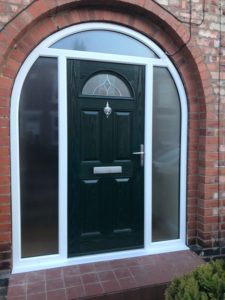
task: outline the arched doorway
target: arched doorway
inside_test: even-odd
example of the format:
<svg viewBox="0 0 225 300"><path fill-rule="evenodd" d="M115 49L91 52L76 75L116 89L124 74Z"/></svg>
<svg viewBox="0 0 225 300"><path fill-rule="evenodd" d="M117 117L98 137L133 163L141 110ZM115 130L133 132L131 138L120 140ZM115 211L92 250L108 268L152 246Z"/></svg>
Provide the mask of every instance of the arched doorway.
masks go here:
<svg viewBox="0 0 225 300"><path fill-rule="evenodd" d="M186 210L186 164L187 118L186 99L182 83L176 70L170 61L160 48L146 37L125 27L102 23L87 23L70 27L52 35L40 44L29 56L17 76L12 95L12 147L15 151L12 161L13 223L14 268L20 270L26 268L37 268L41 261L43 269L47 265L63 265L67 260L71 263L110 259L185 249Z"/></svg>

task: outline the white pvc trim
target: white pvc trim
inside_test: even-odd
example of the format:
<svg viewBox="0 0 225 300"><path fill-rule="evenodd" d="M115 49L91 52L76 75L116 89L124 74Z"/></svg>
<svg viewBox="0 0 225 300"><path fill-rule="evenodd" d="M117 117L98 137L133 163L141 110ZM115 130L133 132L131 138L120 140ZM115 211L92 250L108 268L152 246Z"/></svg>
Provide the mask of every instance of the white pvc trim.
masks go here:
<svg viewBox="0 0 225 300"><path fill-rule="evenodd" d="M58 104L59 128L59 189L59 208L58 212L59 220L59 251L60 257L66 259L67 255L67 247L68 243L67 238L67 201L64 200L67 199L67 164L68 158L67 143L68 145L67 136L68 129L67 122L67 79L66 58L63 56L59 56L58 61L58 85L59 89Z"/></svg>
<svg viewBox="0 0 225 300"><path fill-rule="evenodd" d="M155 243L150 249L146 250L145 249L135 250L123 251L108 253L93 255L82 256L74 258L62 259L58 256L55 255L49 256L26 259L23 259L23 263L14 266L13 270L13 274L32 271L50 269L50 268L63 267L75 265L80 264L84 264L96 262L113 260L137 257L171 252L188 250L189 248L183 244L183 242L179 240L173 241L168 241L164 243Z"/></svg>
<svg viewBox="0 0 225 300"><path fill-rule="evenodd" d="M160 60L155 58L151 58L123 55L113 54L109 54L93 52L86 52L74 50L50 49L45 49L40 52L40 56L54 57L63 56L69 59L91 60L98 61L105 61L114 63L121 62L128 64L134 64L145 65L148 63L154 64L156 66L167 66L167 64Z"/></svg>
<svg viewBox="0 0 225 300"><path fill-rule="evenodd" d="M173 78L179 95L181 107L181 136L180 163L180 237L183 243L186 244L186 192L187 184L186 186L187 176L187 143L188 121L188 116L187 101L185 91L180 77L177 71L167 57L168 68L171 74L172 78Z"/></svg>
<svg viewBox="0 0 225 300"><path fill-rule="evenodd" d="M171 62L165 54L157 45L141 34L127 28L121 26L105 23L87 23L69 27L54 34L47 38L34 49L22 66L16 78L12 93L10 119L11 121L10 136L11 140L11 163L12 185L12 208L13 250L13 273L21 272L75 264L123 258L188 249L185 245L186 235L186 172L187 150L187 101L183 85L177 71ZM145 216L144 249L115 252L102 254L85 256L76 258L67 258L67 200L67 167L67 95L66 62L67 58L111 62L144 65L146 70L145 95L145 168L144 172L145 176L145 189L144 193L145 197ZM36 59L41 56L54 57L58 58L59 104L59 196L59 254L29 258L21 258L21 229L20 218L21 214L20 207L19 137L18 116L20 95L25 78ZM181 128L181 151L180 174L180 239L172 241L168 241L153 243L151 241L151 218L152 162L152 95L153 73L153 66L159 66L168 68L175 82L180 98L182 119ZM49 46L68 35L78 32L97 29L116 31L132 37L143 43L157 54L160 58L151 58L110 54L91 52L86 52L48 48Z"/></svg>
<svg viewBox="0 0 225 300"><path fill-rule="evenodd" d="M22 85L26 77L26 76L34 62L38 57L38 53L33 52L28 58L21 68L16 78L13 89L11 101L10 119L11 121L10 131L11 153L11 181L12 203L12 248L13 256L12 254L13 261L13 265L19 265L21 262L21 226L20 219L21 215L20 198L20 179L19 156L19 103Z"/></svg>
<svg viewBox="0 0 225 300"><path fill-rule="evenodd" d="M145 131L144 135L145 143L145 147L144 151L145 153L144 162L145 160L144 169L144 247L146 250L150 248L151 243L152 239L151 240L152 234L152 176L152 122L153 100L153 67L151 63L146 66L145 87Z"/></svg>

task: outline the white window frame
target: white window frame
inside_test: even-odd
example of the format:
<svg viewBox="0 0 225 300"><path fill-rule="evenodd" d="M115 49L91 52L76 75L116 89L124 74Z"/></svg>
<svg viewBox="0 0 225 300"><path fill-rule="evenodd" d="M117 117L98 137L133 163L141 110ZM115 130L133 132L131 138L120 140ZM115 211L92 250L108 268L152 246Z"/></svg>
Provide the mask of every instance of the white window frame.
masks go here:
<svg viewBox="0 0 225 300"><path fill-rule="evenodd" d="M106 23L84 23L86 24L75 25L60 31L47 38L34 49L24 62L16 78L12 93L11 104L11 113L10 117L11 123L11 156L12 200L12 236L13 258L13 273L37 270L62 266L124 258L167 252L183 250L188 249L186 245L186 185L187 153L187 101L183 84L177 71L172 63L162 50L153 42L143 35L135 31L122 26ZM144 248L137 250L131 250L85 256L73 258L68 258L67 251L67 134L67 93L66 62L68 58L98 61L144 65L146 70L145 83L145 155L144 185L145 187L144 194L144 205L145 209L144 216ZM58 59L58 76L59 90L58 103L59 125L59 254L27 258L21 258L21 224L19 154L19 104L22 87L26 77L32 66L39 56L54 57ZM151 193L152 189L152 116L153 66L158 66L167 67L176 85L180 99L181 111L181 148L180 171L180 235L179 239L153 243L151 240L151 223L152 197ZM152 58L88 52L49 48L52 44L65 37L72 34L89 30L106 30L118 32L134 38L151 49L160 58Z"/></svg>

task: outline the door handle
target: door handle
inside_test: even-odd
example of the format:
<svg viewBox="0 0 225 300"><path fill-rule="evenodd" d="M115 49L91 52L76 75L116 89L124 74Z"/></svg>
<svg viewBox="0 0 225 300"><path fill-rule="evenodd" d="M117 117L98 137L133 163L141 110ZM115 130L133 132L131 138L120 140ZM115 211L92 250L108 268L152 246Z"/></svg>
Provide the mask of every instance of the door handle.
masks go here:
<svg viewBox="0 0 225 300"><path fill-rule="evenodd" d="M143 166L144 166L144 144L140 144L140 151L138 152L134 152L131 154L136 155L140 155L140 165Z"/></svg>

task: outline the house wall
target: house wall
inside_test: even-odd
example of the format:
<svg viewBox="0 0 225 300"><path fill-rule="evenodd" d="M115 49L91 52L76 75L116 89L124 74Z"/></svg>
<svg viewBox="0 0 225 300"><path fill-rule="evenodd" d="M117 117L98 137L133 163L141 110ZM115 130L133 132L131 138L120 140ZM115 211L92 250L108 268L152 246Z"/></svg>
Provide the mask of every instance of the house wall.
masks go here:
<svg viewBox="0 0 225 300"><path fill-rule="evenodd" d="M9 117L11 92L16 75L23 61L34 47L49 35L69 25L90 21L106 21L128 26L147 35L166 51L178 70L183 80L188 99L189 117L188 148L188 157L187 222L188 226L187 239L189 245L195 245L204 250L204 254L220 255L223 251L225 232L225 116L225 52L224 48L225 34L225 1L213 0L198 0L192 1L192 25L189 24L190 0L109 0L105 1L97 0L45 0L0 0L0 6L0 152L0 270L11 268L11 205L10 170ZM205 12L203 12L203 5L205 1Z"/></svg>

